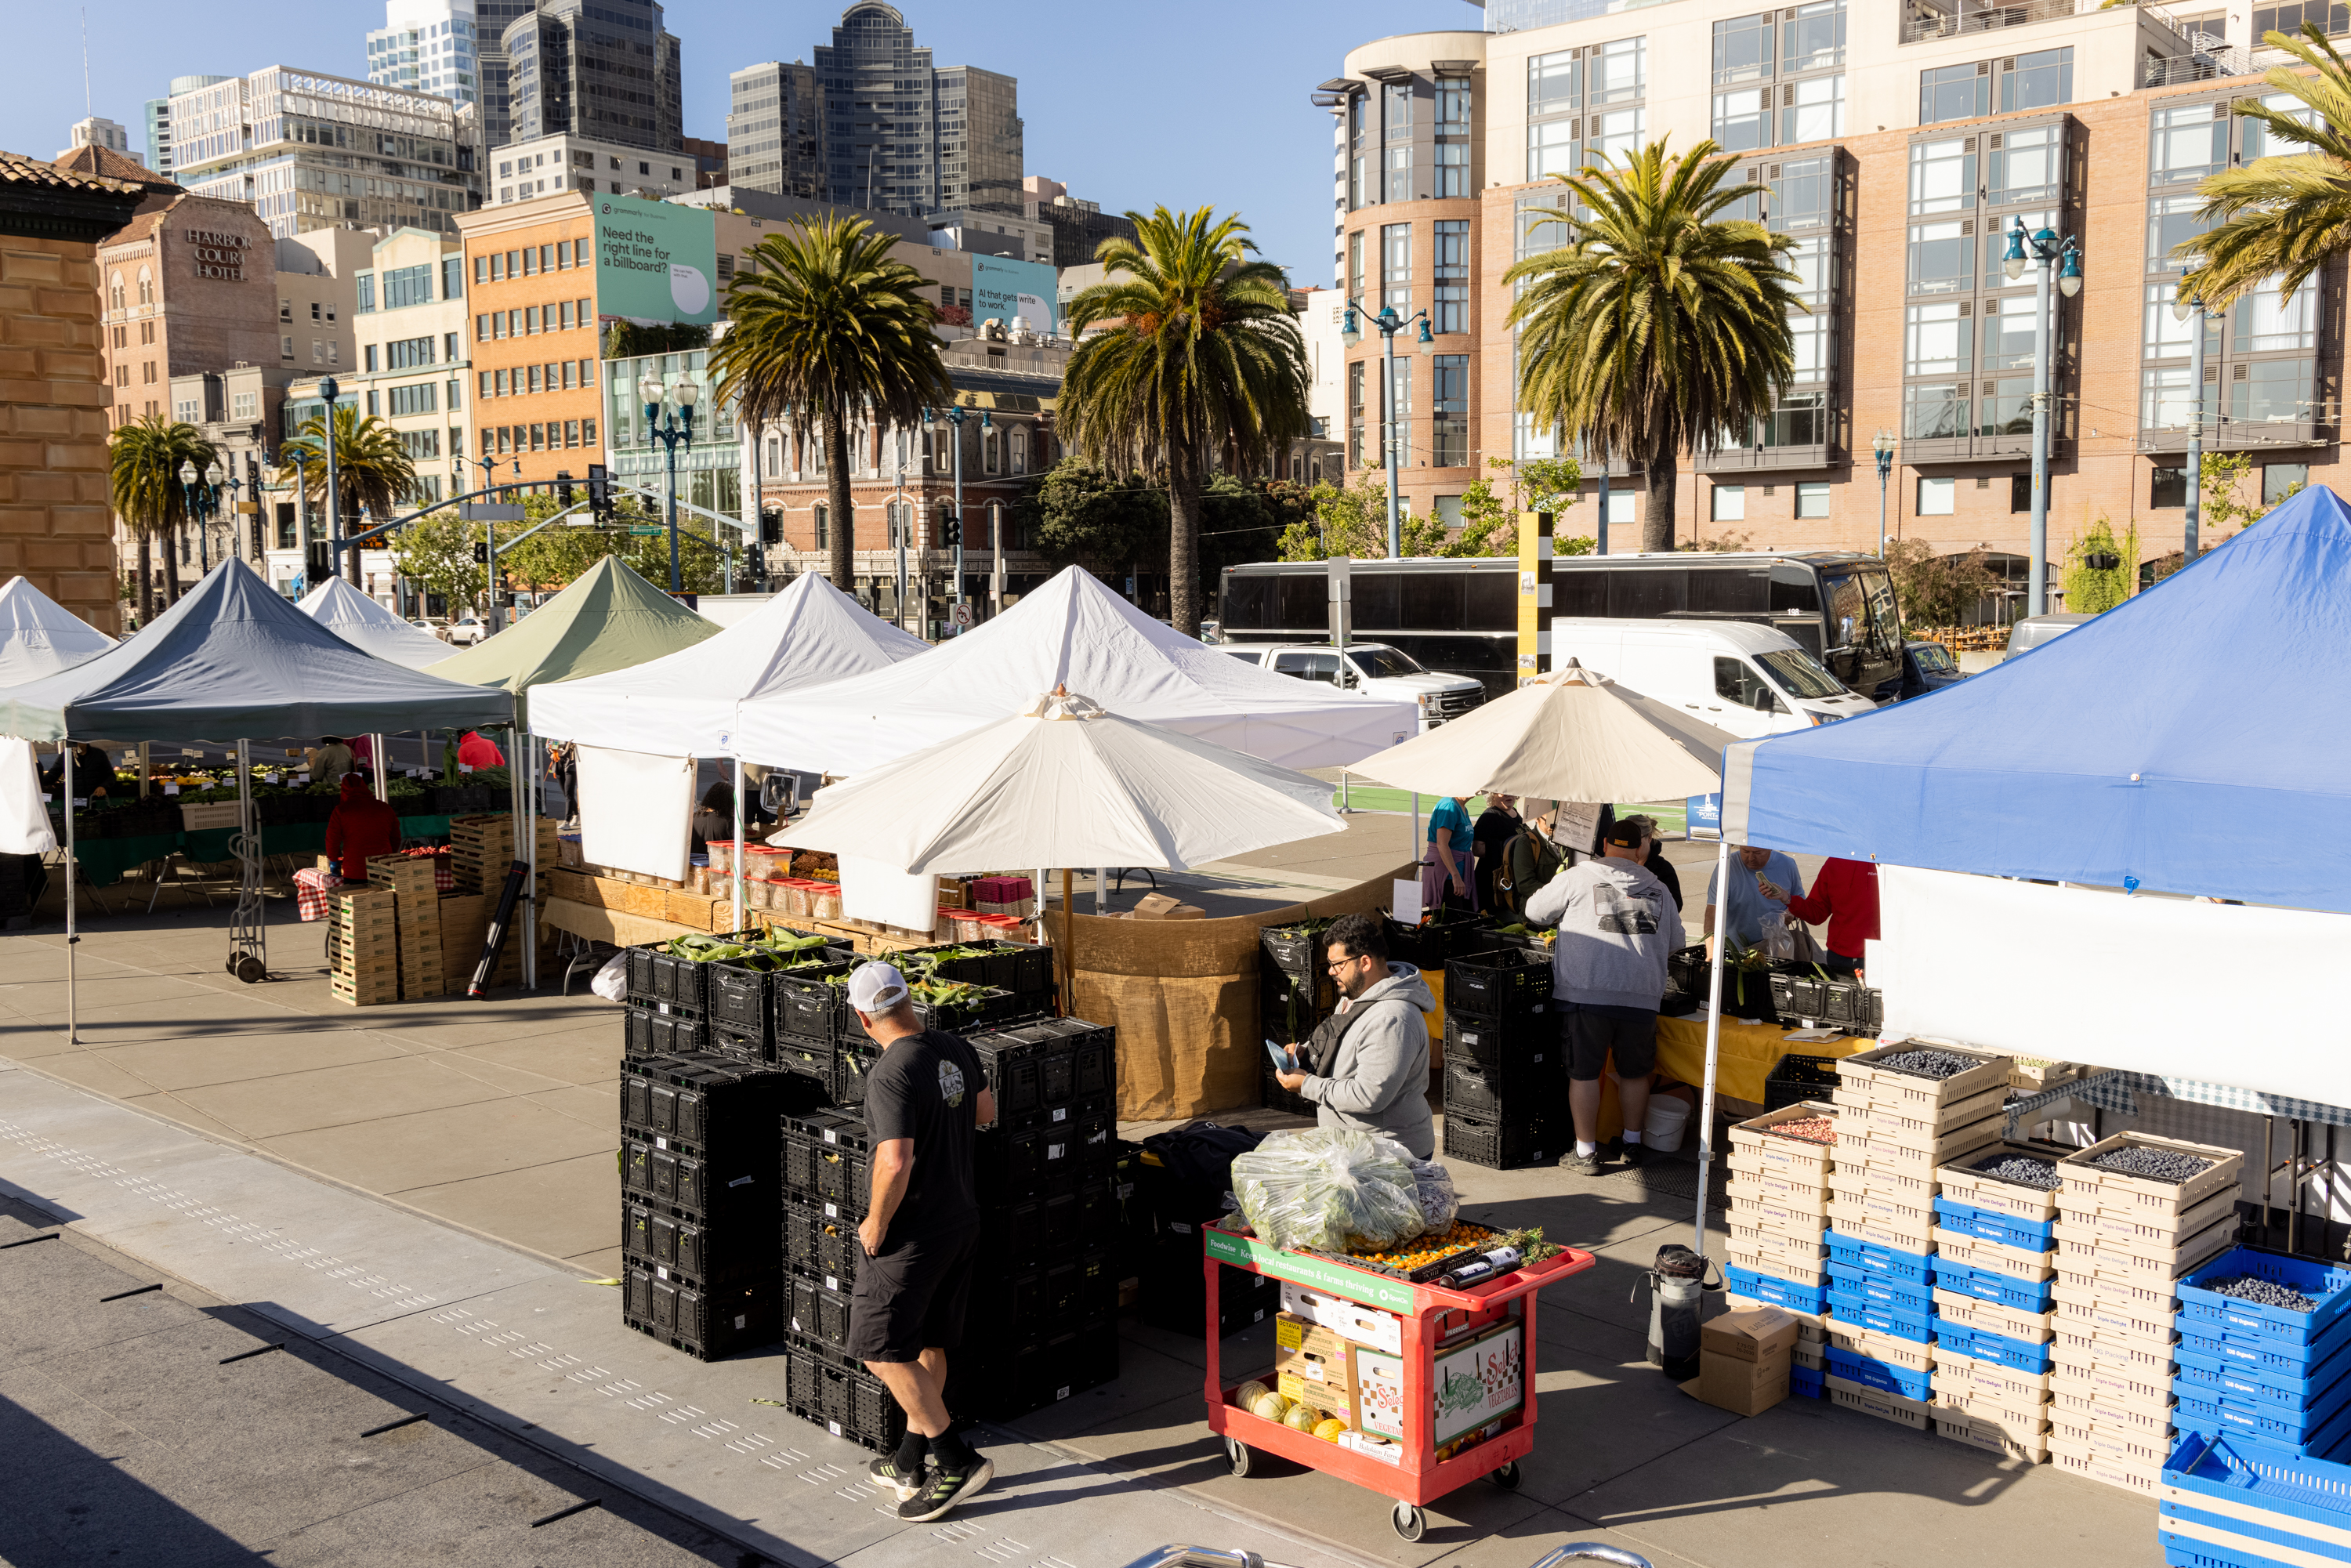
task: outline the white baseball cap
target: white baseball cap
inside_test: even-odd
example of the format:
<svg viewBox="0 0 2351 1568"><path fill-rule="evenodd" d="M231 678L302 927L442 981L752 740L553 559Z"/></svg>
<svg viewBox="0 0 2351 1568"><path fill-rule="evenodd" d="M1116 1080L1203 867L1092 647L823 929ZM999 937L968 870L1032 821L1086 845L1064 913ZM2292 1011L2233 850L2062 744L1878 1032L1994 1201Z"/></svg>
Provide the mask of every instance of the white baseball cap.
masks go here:
<svg viewBox="0 0 2351 1568"><path fill-rule="evenodd" d="M874 962L864 964L852 972L848 982L848 997L851 1006L860 1013L871 1016L885 1013L908 998L910 991L900 971L891 964Z"/></svg>

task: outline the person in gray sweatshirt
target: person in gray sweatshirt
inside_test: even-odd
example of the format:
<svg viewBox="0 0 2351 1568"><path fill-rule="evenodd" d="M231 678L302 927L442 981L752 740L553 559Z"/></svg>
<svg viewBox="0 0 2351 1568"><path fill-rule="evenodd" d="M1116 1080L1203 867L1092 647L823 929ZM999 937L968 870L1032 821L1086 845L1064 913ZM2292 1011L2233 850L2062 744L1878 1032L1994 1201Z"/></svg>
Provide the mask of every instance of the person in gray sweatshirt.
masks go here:
<svg viewBox="0 0 2351 1568"><path fill-rule="evenodd" d="M1431 1053L1426 1016L1436 998L1415 966L1390 962L1384 931L1376 919L1350 914L1334 921L1322 936L1328 968L1343 996L1337 1012L1321 1024L1298 1051L1304 1071L1276 1072L1282 1088L1316 1104L1319 1127L1368 1131L1392 1138L1424 1161L1435 1155L1435 1133L1427 1099Z"/></svg>
<svg viewBox="0 0 2351 1568"><path fill-rule="evenodd" d="M1553 996L1559 1002L1576 1146L1560 1159L1560 1166L1582 1175L1600 1174L1597 1132L1604 1069L1616 1081L1622 1110L1625 1164L1641 1165L1649 1081L1655 1066L1657 1009L1667 985L1668 954L1685 945L1677 906L1663 883L1642 865L1644 830L1633 821L1619 821L1603 836L1600 856L1559 873L1531 900L1523 912L1530 925L1557 925L1553 955Z"/></svg>

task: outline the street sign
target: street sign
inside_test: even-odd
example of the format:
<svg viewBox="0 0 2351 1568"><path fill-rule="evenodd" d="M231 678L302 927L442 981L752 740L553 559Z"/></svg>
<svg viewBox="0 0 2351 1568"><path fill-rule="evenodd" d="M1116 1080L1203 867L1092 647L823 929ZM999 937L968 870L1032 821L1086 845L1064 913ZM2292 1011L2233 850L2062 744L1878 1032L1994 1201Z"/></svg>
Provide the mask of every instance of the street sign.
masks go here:
<svg viewBox="0 0 2351 1568"><path fill-rule="evenodd" d="M520 504L462 503L460 508L463 520L476 522L520 522L525 520L525 508Z"/></svg>

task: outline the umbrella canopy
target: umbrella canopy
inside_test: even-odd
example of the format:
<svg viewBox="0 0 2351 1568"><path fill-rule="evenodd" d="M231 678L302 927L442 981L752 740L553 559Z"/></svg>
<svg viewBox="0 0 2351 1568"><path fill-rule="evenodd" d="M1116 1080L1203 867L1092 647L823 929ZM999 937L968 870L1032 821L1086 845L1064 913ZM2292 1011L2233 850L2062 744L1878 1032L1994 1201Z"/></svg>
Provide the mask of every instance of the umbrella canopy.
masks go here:
<svg viewBox="0 0 2351 1568"><path fill-rule="evenodd" d="M359 591L344 578L331 577L298 601L297 607L360 651L416 671L450 659L451 646L412 625Z"/></svg>
<svg viewBox="0 0 2351 1568"><path fill-rule="evenodd" d="M1662 800L1711 793L1719 788L1719 758L1737 737L1570 662L1565 668L1352 766L1352 771L1389 785L1432 795L1467 796L1485 792L1575 801Z"/></svg>
<svg viewBox="0 0 2351 1568"><path fill-rule="evenodd" d="M0 588L0 688L16 685L62 671L116 646L116 639L101 632L49 598L20 574Z"/></svg>
<svg viewBox="0 0 2351 1568"><path fill-rule="evenodd" d="M429 668L432 673L451 680L501 688L517 694L517 718L527 720L524 695L531 685L590 676L646 663L716 636L718 626L663 592L614 556L606 556L551 601L496 636Z"/></svg>
<svg viewBox="0 0 2351 1568"><path fill-rule="evenodd" d="M230 560L213 570L195 588L135 638L60 673L0 693L0 732L36 740L115 736L182 743L452 727L511 722L513 703L508 695L409 670L362 653L296 608L243 561Z"/></svg>
<svg viewBox="0 0 2351 1568"><path fill-rule="evenodd" d="M819 573L804 573L747 617L707 640L664 657L605 674L533 686L528 693L533 730L545 737L616 749L674 757L716 755L735 726L737 704L847 679L929 651L929 643L872 615Z"/></svg>
<svg viewBox="0 0 2351 1568"><path fill-rule="evenodd" d="M1085 697L1059 691L1036 697L1023 711L820 791L811 812L790 831L793 844L856 854L917 874L955 873L1003 865L1132 866L1182 870L1235 853L1342 830L1328 784L1202 739L1106 712Z"/></svg>

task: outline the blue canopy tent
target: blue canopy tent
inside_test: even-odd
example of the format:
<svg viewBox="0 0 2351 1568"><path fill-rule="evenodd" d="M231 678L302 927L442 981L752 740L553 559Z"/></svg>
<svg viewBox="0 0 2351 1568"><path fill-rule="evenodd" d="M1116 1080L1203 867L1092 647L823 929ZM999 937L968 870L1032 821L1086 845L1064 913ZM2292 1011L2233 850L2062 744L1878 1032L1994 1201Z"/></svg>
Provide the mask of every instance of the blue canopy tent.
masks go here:
<svg viewBox="0 0 2351 1568"><path fill-rule="evenodd" d="M2195 564L2067 634L1936 695L1827 726L1726 748L1719 866L1738 843L1913 868L2203 896L2306 911L2351 913L2351 840L2333 830L2351 805L2351 743L2334 721L2351 713L2351 674L2338 655L2351 642L2351 508L2329 488L2308 489ZM1708 1161L1719 1022L1710 1024L1700 1164ZM1722 955L1718 943L1712 996L1719 999Z"/></svg>

